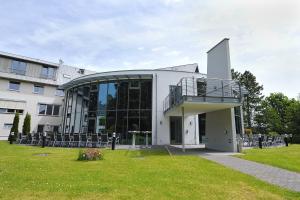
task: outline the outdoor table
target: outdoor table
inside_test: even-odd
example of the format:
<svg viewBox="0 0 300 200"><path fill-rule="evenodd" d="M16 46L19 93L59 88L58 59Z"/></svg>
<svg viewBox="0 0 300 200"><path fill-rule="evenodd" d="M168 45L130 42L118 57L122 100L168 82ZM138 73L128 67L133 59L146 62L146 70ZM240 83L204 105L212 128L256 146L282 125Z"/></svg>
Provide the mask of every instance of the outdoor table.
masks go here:
<svg viewBox="0 0 300 200"><path fill-rule="evenodd" d="M141 132L139 131L128 131L128 133L132 134L132 148L135 148L135 142L136 134Z"/></svg>
<svg viewBox="0 0 300 200"><path fill-rule="evenodd" d="M141 133L144 133L146 137L146 142L145 140L146 146L146 148L149 148L148 143L148 134L151 134L153 132L149 131L144 131Z"/></svg>

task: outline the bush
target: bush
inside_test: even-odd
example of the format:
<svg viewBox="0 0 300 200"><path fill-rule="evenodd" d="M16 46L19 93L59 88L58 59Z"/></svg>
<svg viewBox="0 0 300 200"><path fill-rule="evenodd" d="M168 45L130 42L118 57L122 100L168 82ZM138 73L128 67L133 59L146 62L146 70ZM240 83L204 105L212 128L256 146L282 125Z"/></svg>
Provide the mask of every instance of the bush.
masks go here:
<svg viewBox="0 0 300 200"><path fill-rule="evenodd" d="M10 134L8 140L11 141L16 141L19 131L18 129L19 125L19 114L17 111L13 120L13 124L11 130L10 129ZM13 131L14 135L12 136L11 134Z"/></svg>
<svg viewBox="0 0 300 200"><path fill-rule="evenodd" d="M79 151L78 159L76 160L82 161L86 161L84 160L88 161L99 160L103 160L104 155L102 151L98 149L94 149L88 148L90 149L81 150L83 149L79 150Z"/></svg>
<svg viewBox="0 0 300 200"><path fill-rule="evenodd" d="M31 125L31 115L27 113L24 120L23 125L22 132L24 135L28 135L30 133Z"/></svg>

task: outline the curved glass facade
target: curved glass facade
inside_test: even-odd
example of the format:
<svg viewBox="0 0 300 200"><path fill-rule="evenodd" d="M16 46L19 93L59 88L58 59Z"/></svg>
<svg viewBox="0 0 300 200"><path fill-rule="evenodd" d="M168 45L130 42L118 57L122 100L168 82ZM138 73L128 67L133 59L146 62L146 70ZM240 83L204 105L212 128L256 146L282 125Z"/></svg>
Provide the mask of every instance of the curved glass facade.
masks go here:
<svg viewBox="0 0 300 200"><path fill-rule="evenodd" d="M69 89L66 94L65 111L65 115L63 123L63 129L64 133L96 133L101 134L106 133L111 134L115 131L120 138L120 144L131 144L132 138L130 131L139 131L137 132L151 131L152 127L152 79L139 79L137 80L122 80L94 83L90 83ZM137 134L136 144L145 144L145 136ZM148 138L150 139L149 143L151 144L151 136Z"/></svg>

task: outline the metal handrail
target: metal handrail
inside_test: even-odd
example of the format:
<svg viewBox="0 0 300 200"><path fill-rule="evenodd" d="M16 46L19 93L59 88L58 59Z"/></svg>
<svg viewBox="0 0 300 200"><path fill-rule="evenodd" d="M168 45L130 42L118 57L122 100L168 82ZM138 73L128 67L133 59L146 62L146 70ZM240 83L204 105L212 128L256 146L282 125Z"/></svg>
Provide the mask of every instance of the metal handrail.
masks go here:
<svg viewBox="0 0 300 200"><path fill-rule="evenodd" d="M207 78L182 77L176 85L164 99L163 106L164 112L179 104L184 101L186 96L196 96L200 97L220 98L222 101L227 98L231 98L238 99L239 102L241 102L243 97L241 85L240 83L234 80L229 79ZM198 88L197 83L202 82L204 83L203 88ZM205 102L208 99L204 98Z"/></svg>

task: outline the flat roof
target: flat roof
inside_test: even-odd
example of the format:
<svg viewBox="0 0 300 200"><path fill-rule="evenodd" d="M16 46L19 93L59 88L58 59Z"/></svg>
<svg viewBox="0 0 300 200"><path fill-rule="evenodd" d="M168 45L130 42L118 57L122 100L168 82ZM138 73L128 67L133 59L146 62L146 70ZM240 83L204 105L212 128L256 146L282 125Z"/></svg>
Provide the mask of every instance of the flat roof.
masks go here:
<svg viewBox="0 0 300 200"><path fill-rule="evenodd" d="M19 55L6 52L0 51L0 56L1 56L9 58L13 58L24 61L40 64L48 65L49 66L57 67L61 66L57 63L47 61L33 58L28 57Z"/></svg>

